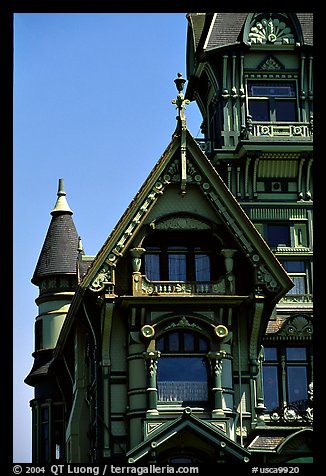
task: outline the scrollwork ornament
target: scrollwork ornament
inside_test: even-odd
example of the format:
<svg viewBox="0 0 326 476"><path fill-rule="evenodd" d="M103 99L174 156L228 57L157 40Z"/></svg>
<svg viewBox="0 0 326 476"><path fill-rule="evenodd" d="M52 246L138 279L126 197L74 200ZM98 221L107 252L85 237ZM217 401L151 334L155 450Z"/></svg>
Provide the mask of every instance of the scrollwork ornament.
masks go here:
<svg viewBox="0 0 326 476"><path fill-rule="evenodd" d="M96 277L93 281L90 286L90 290L94 292L99 292L103 290L104 290L106 284L108 284L112 282L112 270L106 265L104 265L99 272Z"/></svg>

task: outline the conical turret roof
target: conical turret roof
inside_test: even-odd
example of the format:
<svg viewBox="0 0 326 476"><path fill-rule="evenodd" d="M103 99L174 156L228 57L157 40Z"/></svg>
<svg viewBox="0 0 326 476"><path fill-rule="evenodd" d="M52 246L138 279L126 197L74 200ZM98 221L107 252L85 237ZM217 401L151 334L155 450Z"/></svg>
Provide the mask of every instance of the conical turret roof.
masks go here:
<svg viewBox="0 0 326 476"><path fill-rule="evenodd" d="M72 218L73 213L67 202L63 179L59 179L59 184L56 203L51 213L52 218L31 282L37 286L40 279L54 275L71 274L76 274L76 263L78 252L78 243L79 239L77 231Z"/></svg>

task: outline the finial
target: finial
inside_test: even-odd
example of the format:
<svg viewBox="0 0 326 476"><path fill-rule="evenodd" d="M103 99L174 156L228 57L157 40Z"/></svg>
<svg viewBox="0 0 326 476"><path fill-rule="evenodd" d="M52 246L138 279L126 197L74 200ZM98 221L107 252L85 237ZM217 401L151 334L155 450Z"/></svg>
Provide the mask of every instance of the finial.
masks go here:
<svg viewBox="0 0 326 476"><path fill-rule="evenodd" d="M83 254L84 254L84 251L81 238L79 235L78 240L78 244L77 249L78 255Z"/></svg>
<svg viewBox="0 0 326 476"><path fill-rule="evenodd" d="M177 77L174 81L176 85L177 89L179 93L183 91L186 80L182 77L182 73L177 73Z"/></svg>
<svg viewBox="0 0 326 476"><path fill-rule="evenodd" d="M65 197L66 196L66 192L64 190L64 180L59 178L59 182L57 196L58 197L55 205L53 210L51 211L51 215L59 214L65 212L71 214L73 214L72 210L71 210Z"/></svg>
<svg viewBox="0 0 326 476"><path fill-rule="evenodd" d="M184 99L184 96L182 92L183 91L186 80L183 78L181 73L177 73L177 77L174 81L176 85L178 92L177 98L173 100L172 101L173 104L176 104L176 106L179 111L179 115L181 119L185 119L183 112L183 109L185 109L186 105L190 103L189 99Z"/></svg>

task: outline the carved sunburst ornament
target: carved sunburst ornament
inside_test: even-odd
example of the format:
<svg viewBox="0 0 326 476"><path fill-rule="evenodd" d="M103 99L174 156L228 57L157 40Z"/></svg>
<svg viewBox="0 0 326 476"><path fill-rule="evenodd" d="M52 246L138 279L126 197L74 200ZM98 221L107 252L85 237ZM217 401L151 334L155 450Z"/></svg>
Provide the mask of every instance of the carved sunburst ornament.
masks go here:
<svg viewBox="0 0 326 476"><path fill-rule="evenodd" d="M280 43L289 44L294 42L294 37L291 31L290 27L287 26L285 22L281 21L277 18L273 18L264 18L256 22L251 28L248 37L250 43L258 43L262 44L267 43Z"/></svg>

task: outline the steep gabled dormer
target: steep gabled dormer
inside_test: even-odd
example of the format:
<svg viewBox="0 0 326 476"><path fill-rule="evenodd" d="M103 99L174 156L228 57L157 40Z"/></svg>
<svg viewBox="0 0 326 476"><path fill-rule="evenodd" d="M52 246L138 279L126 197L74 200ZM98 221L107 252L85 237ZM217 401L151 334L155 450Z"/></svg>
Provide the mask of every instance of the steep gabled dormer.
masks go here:
<svg viewBox="0 0 326 476"><path fill-rule="evenodd" d="M178 124L170 143L91 264L81 280L59 337L51 367L56 373L68 403L67 439L69 450L67 461L82 461L81 446L97 458L132 458L140 451L146 463L149 456L145 442L154 427L156 438L161 439L176 417L180 418L190 408L205 424L192 427L191 420L175 428L180 432L177 440L187 435L188 452L194 450L187 431L203 434L207 453L212 456L212 438L222 436L223 444L228 445L227 461L232 458L246 460L248 453L242 449L244 434L248 435L252 428L264 425L264 406L261 382L261 349L262 337L275 304L293 285L287 274L187 129L183 111L185 104L180 88L176 102L179 112ZM163 445L151 453L157 462L168 461ZM71 388L68 382L67 368L73 369ZM85 425L93 429L87 439ZM75 350L72 363L70 352L72 346ZM100 449L97 445L99 439L104 443Z"/></svg>

